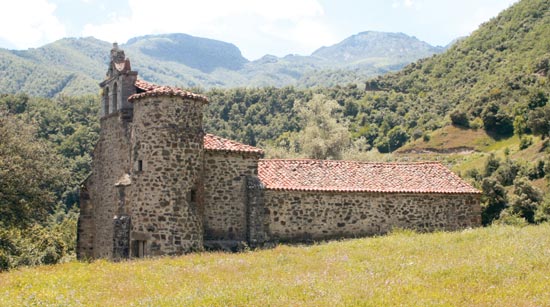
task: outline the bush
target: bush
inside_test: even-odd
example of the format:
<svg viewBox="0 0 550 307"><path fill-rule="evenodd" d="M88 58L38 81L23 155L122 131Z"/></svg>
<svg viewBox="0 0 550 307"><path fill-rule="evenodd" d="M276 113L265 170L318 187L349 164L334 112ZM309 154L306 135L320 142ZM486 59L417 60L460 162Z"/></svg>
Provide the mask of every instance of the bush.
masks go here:
<svg viewBox="0 0 550 307"><path fill-rule="evenodd" d="M68 218L58 224L51 226L44 227L37 224L24 229L13 228L0 228L0 271L6 270L20 266L30 266L46 264L53 264L61 262L65 258L74 253L76 238L76 215L68 215Z"/></svg>
<svg viewBox="0 0 550 307"><path fill-rule="evenodd" d="M429 142L431 138L431 136L427 133L426 132L423 136L423 141L425 142Z"/></svg>
<svg viewBox="0 0 550 307"><path fill-rule="evenodd" d="M487 159L484 168L484 177L488 177L490 176L499 168L500 164L500 160L495 157L494 153L491 153Z"/></svg>
<svg viewBox="0 0 550 307"><path fill-rule="evenodd" d="M468 169L465 174L466 177L469 177L475 180L476 181L481 181L483 177L482 176L478 169L472 168L474 169Z"/></svg>
<svg viewBox="0 0 550 307"><path fill-rule="evenodd" d="M483 121L478 117L477 117L469 123L470 128L474 129L475 130L479 129L483 127Z"/></svg>
<svg viewBox="0 0 550 307"><path fill-rule="evenodd" d="M513 121L511 117L502 110L500 109L498 104L494 102L490 102L483 110L481 115L483 122L484 127L488 132L492 132L502 136L512 135L514 130Z"/></svg>
<svg viewBox="0 0 550 307"><path fill-rule="evenodd" d="M483 225L487 225L491 224L494 220L498 219L502 211L506 208L508 199L507 198L507 193L503 186L500 184L498 182L495 178L490 177L486 178L482 181L482 221Z"/></svg>
<svg viewBox="0 0 550 307"><path fill-rule="evenodd" d="M544 161L545 160L539 160L535 162L535 164L530 167L528 171L528 177L530 180L534 180L542 178L544 178L546 173L546 165Z"/></svg>
<svg viewBox="0 0 550 307"><path fill-rule="evenodd" d="M547 196L544 200L537 208L535 212L535 216L534 218L536 223L550 222L550 197Z"/></svg>
<svg viewBox="0 0 550 307"><path fill-rule="evenodd" d="M409 140L409 136L400 126L396 126L389 131L387 136L381 138L376 142L376 146L379 152L384 153L392 152L400 147L405 144Z"/></svg>
<svg viewBox="0 0 550 307"><path fill-rule="evenodd" d="M495 172L494 171L495 176L500 183L504 186L509 186L513 184L516 177L519 171L519 167L515 162L508 158L506 158L504 162L500 163L500 164Z"/></svg>
<svg viewBox="0 0 550 307"><path fill-rule="evenodd" d="M422 130L418 129L415 129L412 134L413 141L414 140L416 140L422 137L423 137L424 134Z"/></svg>
<svg viewBox="0 0 550 307"><path fill-rule="evenodd" d="M543 139L550 135L550 106L543 106L545 107L538 108L529 112L527 123L527 125L530 129L535 135L540 135Z"/></svg>
<svg viewBox="0 0 550 307"><path fill-rule="evenodd" d="M530 181L527 178L523 177L517 179L514 183L514 194L510 202L510 207L511 213L519 216L531 223L535 223L535 212L537 208L542 201L543 200L542 193L539 189L531 185Z"/></svg>
<svg viewBox="0 0 550 307"><path fill-rule="evenodd" d="M519 149L521 150L525 149L532 145L533 141L531 137L526 137L522 136L521 138L520 136L520 140Z"/></svg>
<svg viewBox="0 0 550 307"><path fill-rule="evenodd" d="M499 219L495 221L495 224L500 225L507 225L519 227L523 227L528 225L528 222L522 217L518 215L513 213L509 210L504 210L500 215Z"/></svg>
<svg viewBox="0 0 550 307"><path fill-rule="evenodd" d="M469 126L469 120L468 116L465 111L459 110L458 109L453 111L450 115L451 121L454 126L464 127L468 128Z"/></svg>

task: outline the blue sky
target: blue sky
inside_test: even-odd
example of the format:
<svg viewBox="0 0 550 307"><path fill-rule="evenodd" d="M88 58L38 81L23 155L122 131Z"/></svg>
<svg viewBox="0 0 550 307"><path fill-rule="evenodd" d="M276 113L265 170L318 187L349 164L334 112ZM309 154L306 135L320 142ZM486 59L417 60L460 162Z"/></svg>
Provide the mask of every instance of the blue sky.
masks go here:
<svg viewBox="0 0 550 307"><path fill-rule="evenodd" d="M64 37L75 37L92 36L106 41L123 43L135 36L160 33L182 33L221 40L236 44L247 59L254 60L266 54L281 56L288 54L309 54L319 47L331 45L359 32L370 30L406 33L434 45L445 45L457 37L468 35L482 23L497 15L501 11L507 8L518 0L274 0L198 0L194 1L150 0L10 0L3 4L0 13L0 48L23 49L40 46Z"/></svg>

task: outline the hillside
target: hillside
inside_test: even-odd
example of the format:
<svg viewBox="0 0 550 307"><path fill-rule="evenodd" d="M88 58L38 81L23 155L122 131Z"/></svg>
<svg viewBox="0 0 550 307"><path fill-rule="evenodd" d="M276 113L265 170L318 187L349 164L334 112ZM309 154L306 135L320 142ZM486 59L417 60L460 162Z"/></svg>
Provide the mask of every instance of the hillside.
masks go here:
<svg viewBox="0 0 550 307"><path fill-rule="evenodd" d="M73 262L59 265L20 269L7 273L0 273L0 306L20 305L107 306L151 305L156 306L433 306L537 306L549 303L548 278L550 271L550 226L547 224L522 228L496 226L453 233L418 234L401 231L382 237L341 241L309 246L278 246L273 249L254 251L235 254L205 253L172 258L165 258L116 263L101 261L91 263Z"/></svg>
<svg viewBox="0 0 550 307"><path fill-rule="evenodd" d="M138 71L143 79L156 83L189 87L229 87L284 86L288 85L307 86L333 86L338 84L361 83L365 78L390 71L394 71L415 60L441 51L438 49L407 35L376 32L365 32L353 36L334 46L323 48L310 56L289 55L281 58L267 55L255 61L250 61L243 57L239 49L230 43L182 34L171 34L151 35L133 38L121 46L132 60L133 68ZM67 95L97 94L97 85L104 77L106 64L111 44L89 37L87 38L66 38L39 48L20 51L0 49L0 87L3 93L25 93L35 96L52 97L61 93ZM342 58L341 54L353 54L353 57Z"/></svg>
<svg viewBox="0 0 550 307"><path fill-rule="evenodd" d="M371 90L379 90L406 94L406 101L416 102L418 111L426 111L439 117L448 115L454 110L465 112L469 120L483 119L484 111L489 112L488 106L497 105L495 112L510 116L513 122L515 116L525 111L522 107L531 104L529 108L533 109L537 103L542 105L550 94L550 86L548 81L550 64L550 2L542 0L525 0L519 2L484 24L476 32L454 44L446 53L410 64L399 72L378 77L367 82L367 87ZM506 134L508 126L502 130L493 132Z"/></svg>

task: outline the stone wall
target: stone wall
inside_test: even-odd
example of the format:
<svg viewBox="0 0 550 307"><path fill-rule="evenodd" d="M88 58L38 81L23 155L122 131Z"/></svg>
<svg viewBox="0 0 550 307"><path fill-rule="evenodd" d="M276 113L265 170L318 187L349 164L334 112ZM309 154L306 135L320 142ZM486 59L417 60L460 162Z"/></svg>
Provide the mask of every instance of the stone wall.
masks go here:
<svg viewBox="0 0 550 307"><path fill-rule="evenodd" d="M264 200L264 212L267 216L268 229L266 231L269 241L305 241L337 238L366 236L386 233L395 227L414 229L422 231L445 230L455 230L470 227L475 227L481 225L481 213L478 195L436 194L403 194L319 192L285 191L265 190Z"/></svg>
<svg viewBox="0 0 550 307"><path fill-rule="evenodd" d="M206 151L204 160L205 182L205 200L204 223L204 232L205 240L216 240L247 241L247 209L246 176L257 175L258 154L233 152L211 151Z"/></svg>
<svg viewBox="0 0 550 307"><path fill-rule="evenodd" d="M150 256L170 254L179 254L202 249L203 243L202 217L203 205L203 159L202 102L175 97L147 97L134 101L134 120L132 134L131 164L133 168L132 173L130 214L132 223L131 238L131 250L136 251L135 245L143 245L144 255L132 255L136 256Z"/></svg>
<svg viewBox="0 0 550 307"><path fill-rule="evenodd" d="M93 205L89 197L88 187L92 185L89 177L82 186L80 190L80 212L77 227L77 244L76 251L78 259L93 259L95 226L94 211Z"/></svg>
<svg viewBox="0 0 550 307"><path fill-rule="evenodd" d="M78 232L79 239L77 251L79 258L112 258L113 246L113 218L117 213L119 205L119 191L115 184L123 175L129 173L130 157L130 122L121 119L123 112L117 112L102 118L100 138L93 152L92 173L85 183L81 193L82 204Z"/></svg>

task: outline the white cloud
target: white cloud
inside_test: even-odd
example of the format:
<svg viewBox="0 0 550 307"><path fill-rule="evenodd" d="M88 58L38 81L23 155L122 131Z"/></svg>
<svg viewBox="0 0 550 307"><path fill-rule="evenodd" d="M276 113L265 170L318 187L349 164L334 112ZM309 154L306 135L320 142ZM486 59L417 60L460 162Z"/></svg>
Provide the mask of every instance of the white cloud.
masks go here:
<svg viewBox="0 0 550 307"><path fill-rule="evenodd" d="M55 16L54 12L57 7L46 0L18 0L4 3L0 12L0 41L8 42L13 47L20 49L31 47L37 47L45 43L62 38L66 35L65 28Z"/></svg>
<svg viewBox="0 0 550 307"><path fill-rule="evenodd" d="M407 9L413 8L418 9L421 7L421 3L418 2L420 1L414 0L400 0L398 1L393 1L392 4L392 8L409 8Z"/></svg>
<svg viewBox="0 0 550 307"><path fill-rule="evenodd" d="M271 43L267 38L283 40L295 44L293 50L308 50L320 43L333 42L332 35L328 28L323 25L320 20L324 13L323 6L316 0L285 0L273 1L239 0L228 1L223 0L181 1L176 2L169 0L129 0L130 11L128 17L116 16L112 17L110 22L102 24L89 24L85 25L82 35L95 37L103 40L124 42L131 37L148 34L179 32L219 39L233 43L242 48L246 56L254 58L261 56L261 51L247 50L245 41L254 38L266 43ZM264 52L269 49L261 45L256 48L263 48Z"/></svg>

